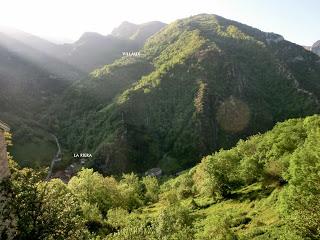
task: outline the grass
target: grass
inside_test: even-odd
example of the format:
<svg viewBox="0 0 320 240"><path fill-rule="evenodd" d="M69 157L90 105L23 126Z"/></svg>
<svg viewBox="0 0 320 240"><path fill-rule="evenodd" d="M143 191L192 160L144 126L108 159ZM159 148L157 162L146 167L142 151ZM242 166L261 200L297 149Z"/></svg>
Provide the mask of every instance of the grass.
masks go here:
<svg viewBox="0 0 320 240"><path fill-rule="evenodd" d="M31 166L36 168L39 167L45 166L49 166L54 155L56 154L57 148L54 142L46 141L33 141L35 142L23 143L24 144L15 143L15 144L11 152L14 158L20 165L24 167L27 166Z"/></svg>
<svg viewBox="0 0 320 240"><path fill-rule="evenodd" d="M198 207L193 209L191 214L194 216L194 229L196 229L196 239L202 239L203 233L212 229L218 222L222 222L224 224L240 239L258 239L269 230L282 224L277 207L278 198L281 191L281 188L275 186L270 190L269 188L265 189L261 183L256 183L239 190L234 193L235 198L219 202L215 202L212 198L206 197L197 197L184 199L179 201L181 205L190 207L193 199ZM164 202L159 201L157 203L141 208L135 213L142 218L156 217L166 205Z"/></svg>
<svg viewBox="0 0 320 240"><path fill-rule="evenodd" d="M264 233L264 229L274 226L280 222L279 212L276 208L279 195L281 189L275 189L269 194L270 189L263 189L261 184L257 183L249 186L238 191L238 199L230 199L219 203L213 204L209 207L196 211L197 215L200 216L196 221L195 226L198 231L197 235L201 236L201 233L207 229L210 229L217 218L221 221L224 221L235 234L241 239L248 239L248 236L251 236L257 233L262 234ZM208 198L207 200L203 199L194 199L200 205L210 201ZM259 196L253 200L251 195L255 195ZM264 195L265 192L268 195Z"/></svg>

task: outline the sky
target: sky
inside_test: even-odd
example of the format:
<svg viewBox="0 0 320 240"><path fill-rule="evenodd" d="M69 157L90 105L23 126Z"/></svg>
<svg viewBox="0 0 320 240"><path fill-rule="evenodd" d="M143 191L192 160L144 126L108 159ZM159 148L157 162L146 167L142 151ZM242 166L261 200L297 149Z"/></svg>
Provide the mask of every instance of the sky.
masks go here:
<svg viewBox="0 0 320 240"><path fill-rule="evenodd" d="M104 34L108 34L123 21L127 21L135 23L140 23L157 20L162 22L169 23L179 18L183 18L202 13L210 13L215 14L253 26L264 31L273 32L280 34L288 40L301 45L311 45L316 41L320 39L320 1L318 0L160 0L156 1L152 0L1 0L0 25L4 26L11 27L49 39L57 41L72 41L76 40L85 32L89 31Z"/></svg>

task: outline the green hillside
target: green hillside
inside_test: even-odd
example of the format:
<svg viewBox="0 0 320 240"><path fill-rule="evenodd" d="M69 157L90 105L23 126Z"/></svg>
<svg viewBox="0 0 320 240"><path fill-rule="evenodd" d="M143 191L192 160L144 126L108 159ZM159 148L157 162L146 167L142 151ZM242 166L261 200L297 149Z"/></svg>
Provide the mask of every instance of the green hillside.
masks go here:
<svg viewBox="0 0 320 240"><path fill-rule="evenodd" d="M272 33L266 33L243 24L214 15L202 14L185 19L179 20L165 27L149 39L141 51L141 57L131 59L125 58L94 72L91 77L72 86L56 108L63 108L67 111L58 111L56 125L65 148L72 152L92 152L94 156L91 164L94 168L106 173L133 171L141 172L152 167L159 166L167 173L174 173L194 165L201 157L221 148L230 148L240 139L270 129L275 123L289 118L306 116L319 112L320 80L320 71L319 58L302 47L286 41L279 35Z"/></svg>
<svg viewBox="0 0 320 240"><path fill-rule="evenodd" d="M61 239L164 240L193 239L206 240L247 240L280 239L289 240L320 239L319 190L320 136L320 115L315 115L301 119L292 119L276 125L271 131L253 136L246 141L240 140L235 147L229 150L221 150L203 158L201 163L177 177L171 178L140 177L132 173L116 177L104 176L90 169L83 169L66 184L57 179L42 183L43 174L30 169L21 169L11 161L12 177L6 185L1 184L3 193L10 191L12 195L1 195L0 209L6 209L0 216L6 220L6 225L0 224L2 236L17 237L21 239Z"/></svg>
<svg viewBox="0 0 320 240"><path fill-rule="evenodd" d="M16 160L23 166L37 166L48 165L56 151L55 143L46 125L40 124L40 120L46 116L46 112L48 108L63 91L70 85L70 81L47 71L47 69L39 67L38 65L1 46L0 47L0 119L8 123L12 130L15 143L12 152Z"/></svg>

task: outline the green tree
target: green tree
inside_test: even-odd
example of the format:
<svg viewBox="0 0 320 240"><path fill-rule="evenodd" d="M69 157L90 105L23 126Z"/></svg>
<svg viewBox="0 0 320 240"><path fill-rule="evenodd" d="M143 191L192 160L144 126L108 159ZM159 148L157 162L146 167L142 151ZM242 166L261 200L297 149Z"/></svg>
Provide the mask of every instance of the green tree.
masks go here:
<svg viewBox="0 0 320 240"><path fill-rule="evenodd" d="M11 184L9 180L4 180L6 181L0 181L0 239L4 239L11 240L17 235L17 219L14 210L12 206L12 189Z"/></svg>
<svg viewBox="0 0 320 240"><path fill-rule="evenodd" d="M200 168L196 170L195 177L195 181L200 183L201 192L205 192L209 195L219 198L228 196L230 192L239 179L237 173L238 175L238 167L240 163L240 157L236 149L232 149L227 151L222 150L217 153L207 157L203 159L200 165Z"/></svg>
<svg viewBox="0 0 320 240"><path fill-rule="evenodd" d="M165 239L180 240L178 239L193 240L194 238L194 233L192 228L193 220L194 220L190 213L188 209L182 206L176 204L167 207L161 211L156 221L156 232L159 239Z"/></svg>
<svg viewBox="0 0 320 240"><path fill-rule="evenodd" d="M158 201L159 199L160 187L158 181L156 177L147 176L143 178L142 177L142 182L144 185L146 190L145 193L145 200L147 203L149 202L153 203Z"/></svg>
<svg viewBox="0 0 320 240"><path fill-rule="evenodd" d="M145 185L140 181L138 176L133 173L129 173L131 174L123 174L122 178L120 181L120 187L121 193L124 199L126 208L129 210L132 210L139 207L143 205L144 201L144 195L146 191Z"/></svg>
<svg viewBox="0 0 320 240"><path fill-rule="evenodd" d="M17 227L18 231L17 238L22 240L27 239L43 240L44 239L86 239L86 229L82 221L81 221L79 205L75 198L67 188L65 184L59 180L53 180L49 182L43 182L42 180L45 176L45 172L40 172L30 169L25 168L23 169L15 169L12 174L11 179L13 196L12 201L12 207L17 218Z"/></svg>
<svg viewBox="0 0 320 240"><path fill-rule="evenodd" d="M81 206L85 207L88 203L92 206L92 210L96 212L95 207L97 207L101 215L105 216L110 208L120 206L123 202L120 194L118 188L118 184L116 180L112 177L103 177L100 173L95 172L91 169L82 169L78 174L69 181L68 187L71 191L77 198L80 202ZM92 214L87 211L90 211L86 207L87 218ZM96 216L96 213L91 213Z"/></svg>
<svg viewBox="0 0 320 240"><path fill-rule="evenodd" d="M292 231L296 232L305 239L320 239L320 176L319 172L320 166L320 151L319 147L320 143L320 121L313 122L316 128L309 130L308 136L303 146L293 154L289 170L289 185L283 195L283 206L288 225L292 227Z"/></svg>

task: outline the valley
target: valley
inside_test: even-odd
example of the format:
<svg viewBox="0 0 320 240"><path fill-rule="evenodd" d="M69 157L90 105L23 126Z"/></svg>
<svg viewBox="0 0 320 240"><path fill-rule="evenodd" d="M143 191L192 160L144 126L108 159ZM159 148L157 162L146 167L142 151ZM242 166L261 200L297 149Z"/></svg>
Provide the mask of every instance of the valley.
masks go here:
<svg viewBox="0 0 320 240"><path fill-rule="evenodd" d="M206 240L307 240L320 239L320 69L319 40L311 47L301 46L290 41L278 33L268 32L218 15L202 13L179 19L166 24L158 21L136 24L125 21L106 35L95 32L85 32L73 43L57 44L17 29L0 27L0 103L1 165L6 172L0 175L0 239L9 240Z"/></svg>
<svg viewBox="0 0 320 240"><path fill-rule="evenodd" d="M49 61L46 69L42 70L41 84L37 86L39 100L27 104L28 109L16 111L3 109L0 117L13 125L13 136L16 144L12 151L15 158L24 166L48 166L56 150L50 132L55 132L63 146L65 162L71 164L73 152L90 152L93 156L86 164L105 174L133 171L142 172L154 167L160 167L167 175L193 166L202 157L221 148L230 148L239 140L256 133L268 130L277 122L285 119L310 115L319 112L318 98L320 93L320 84L317 78L320 70L319 59L301 47L284 40L280 35L262 32L257 29L214 15L202 14L167 25L157 22L136 25L125 22L113 31L112 35L104 36L93 33L85 33L72 47L77 53L76 60L94 64L94 69L86 78L86 72L91 71L79 62L63 59L71 46L51 44L34 36L29 36L26 42L26 33L14 34L10 37L16 41L7 41L6 51L16 57L25 56L23 61L31 61L37 63L29 67L33 72L37 71L40 59L39 50L44 52L41 58L50 56L74 71L71 75L66 71L56 75ZM128 47L133 52L139 51L139 55L122 55L127 49L110 43L114 41L124 41L135 42L137 47ZM108 64L99 69L99 63L88 59L87 48L94 59L98 59L102 56L111 57ZM34 91L27 78L26 88L21 88L21 100L25 101L24 94L28 95L27 87ZM116 52L118 56L100 51L106 46ZM11 93L16 95L19 88L12 86L12 93L8 90L4 96L9 97ZM47 83L45 92L40 88L44 78ZM27 50L27 44L37 51ZM2 100L4 106L9 104L8 100ZM16 106L21 107L23 102L17 102ZM198 140L189 143L190 138ZM30 75L30 82L35 80ZM65 53L60 54L62 47ZM33 136L28 140L27 135Z"/></svg>

